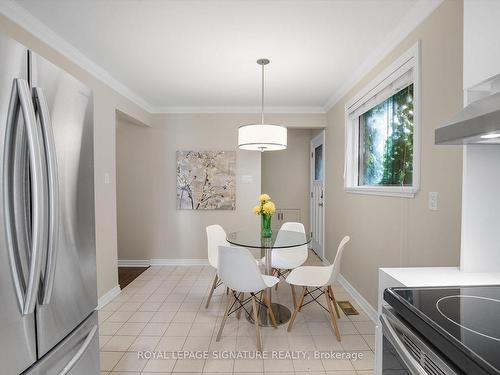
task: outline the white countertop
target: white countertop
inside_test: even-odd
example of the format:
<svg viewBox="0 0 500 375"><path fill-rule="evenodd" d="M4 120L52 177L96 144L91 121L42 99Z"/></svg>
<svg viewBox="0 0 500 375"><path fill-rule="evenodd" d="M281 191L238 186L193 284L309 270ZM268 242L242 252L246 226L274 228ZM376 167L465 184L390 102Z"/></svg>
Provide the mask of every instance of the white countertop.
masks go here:
<svg viewBox="0 0 500 375"><path fill-rule="evenodd" d="M404 285L409 287L428 286L448 286L471 285L500 285L500 272L490 273L484 273L464 272L460 271L459 267L410 267L406 268L380 268L380 270L400 282Z"/></svg>

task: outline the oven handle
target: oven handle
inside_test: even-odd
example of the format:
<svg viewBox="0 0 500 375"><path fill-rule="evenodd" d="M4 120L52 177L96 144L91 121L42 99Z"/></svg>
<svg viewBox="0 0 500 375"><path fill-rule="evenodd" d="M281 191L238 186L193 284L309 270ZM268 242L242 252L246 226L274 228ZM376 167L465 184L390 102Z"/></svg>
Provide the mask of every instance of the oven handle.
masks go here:
<svg viewBox="0 0 500 375"><path fill-rule="evenodd" d="M388 341L392 344L396 351L410 371L412 375L428 375L421 365L414 359L410 353L403 344L389 320L384 313L380 315L380 320L382 327L383 334Z"/></svg>

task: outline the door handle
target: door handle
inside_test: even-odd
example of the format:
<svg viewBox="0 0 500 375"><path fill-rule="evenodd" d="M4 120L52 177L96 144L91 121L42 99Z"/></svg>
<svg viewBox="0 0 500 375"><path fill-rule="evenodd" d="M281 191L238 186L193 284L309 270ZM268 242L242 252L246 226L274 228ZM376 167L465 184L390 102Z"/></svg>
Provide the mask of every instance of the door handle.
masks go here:
<svg viewBox="0 0 500 375"><path fill-rule="evenodd" d="M11 94L7 119L4 153L4 171L3 175L4 193L4 203L9 259L16 293L22 315L28 315L33 313L36 303L38 290L40 282L42 258L44 254L45 244L45 234L44 223L47 211L46 192L46 178L43 151L43 144L38 131L34 109L27 81L22 79L14 79ZM14 140L15 129L19 114L21 109L25 126L28 149L28 155L30 163L31 195L31 205L32 219L28 279L26 284L20 274L19 265L19 240L14 230L16 215L15 208L12 203L14 192L12 180L14 164L12 158L15 145Z"/></svg>
<svg viewBox="0 0 500 375"><path fill-rule="evenodd" d="M399 338L396 332L392 326L389 320L384 314L380 315L380 320L384 336L387 338L410 371L412 375L427 375L427 373L420 364L415 360Z"/></svg>
<svg viewBox="0 0 500 375"><path fill-rule="evenodd" d="M73 357L59 373L58 375L67 375L71 370L78 362L86 351L90 345L93 339L96 334L98 327L96 324L89 333L80 347Z"/></svg>
<svg viewBox="0 0 500 375"><path fill-rule="evenodd" d="M33 96L35 103L35 114L39 116L45 148L45 153L47 161L48 188L49 190L49 205L48 209L49 215L48 240L48 247L43 286L42 306L50 303L55 277L55 271L57 260L57 248L59 221L59 197L58 170L54 135L48 107L44 93L42 89L38 87L33 87Z"/></svg>

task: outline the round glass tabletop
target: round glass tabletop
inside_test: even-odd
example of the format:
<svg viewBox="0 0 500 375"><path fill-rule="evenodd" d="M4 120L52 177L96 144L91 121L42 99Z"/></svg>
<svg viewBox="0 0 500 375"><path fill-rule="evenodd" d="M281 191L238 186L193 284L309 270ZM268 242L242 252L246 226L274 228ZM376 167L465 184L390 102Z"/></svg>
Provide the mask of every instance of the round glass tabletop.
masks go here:
<svg viewBox="0 0 500 375"><path fill-rule="evenodd" d="M227 241L231 244L238 246L249 248L267 249L288 248L301 246L307 244L311 241L310 237L303 233L293 231L277 230L273 231L272 238L262 238L259 230L243 230L230 233L227 237Z"/></svg>

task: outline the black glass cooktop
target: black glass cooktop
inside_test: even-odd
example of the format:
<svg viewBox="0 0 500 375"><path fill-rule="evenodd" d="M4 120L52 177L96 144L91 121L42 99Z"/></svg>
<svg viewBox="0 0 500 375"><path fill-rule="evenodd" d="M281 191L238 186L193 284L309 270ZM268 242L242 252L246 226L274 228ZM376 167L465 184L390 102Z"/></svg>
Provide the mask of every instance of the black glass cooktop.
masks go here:
<svg viewBox="0 0 500 375"><path fill-rule="evenodd" d="M390 288L385 291L384 298L394 309L439 350L467 374L500 374L500 286L473 286L469 287L425 288Z"/></svg>

